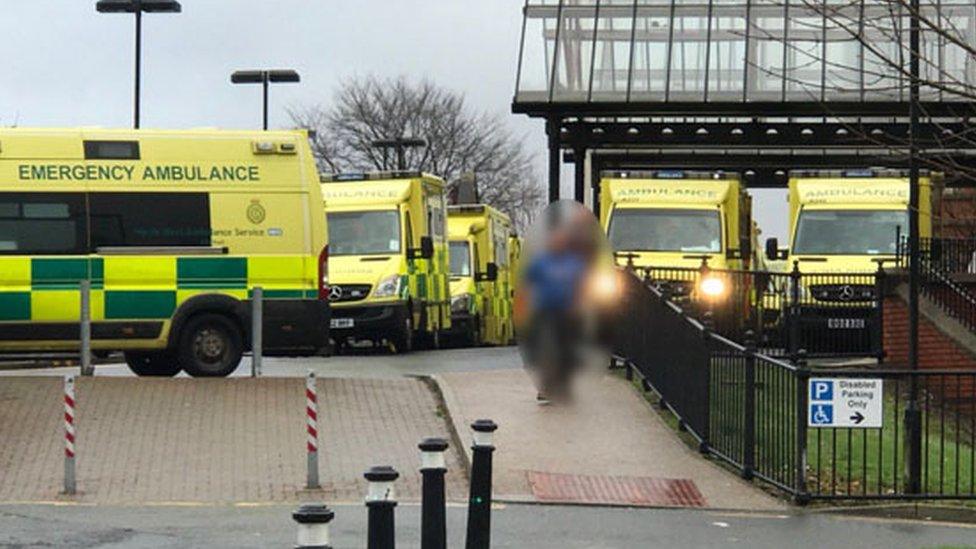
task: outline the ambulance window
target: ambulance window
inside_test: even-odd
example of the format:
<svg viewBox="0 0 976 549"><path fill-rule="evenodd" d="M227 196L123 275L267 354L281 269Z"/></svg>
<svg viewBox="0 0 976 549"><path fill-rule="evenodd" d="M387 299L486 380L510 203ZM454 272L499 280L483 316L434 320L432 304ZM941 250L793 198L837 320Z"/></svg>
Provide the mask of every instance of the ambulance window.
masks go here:
<svg viewBox="0 0 976 549"><path fill-rule="evenodd" d="M126 246L211 246L211 234L209 199L207 193L92 193L90 197L90 211L92 242L92 248Z"/></svg>
<svg viewBox="0 0 976 549"><path fill-rule="evenodd" d="M120 160L138 160L140 156L139 143L135 141L84 141L85 159Z"/></svg>
<svg viewBox="0 0 976 549"><path fill-rule="evenodd" d="M80 193L0 193L0 254L11 255L42 254L77 254L86 253L87 243L85 216L85 195Z"/></svg>

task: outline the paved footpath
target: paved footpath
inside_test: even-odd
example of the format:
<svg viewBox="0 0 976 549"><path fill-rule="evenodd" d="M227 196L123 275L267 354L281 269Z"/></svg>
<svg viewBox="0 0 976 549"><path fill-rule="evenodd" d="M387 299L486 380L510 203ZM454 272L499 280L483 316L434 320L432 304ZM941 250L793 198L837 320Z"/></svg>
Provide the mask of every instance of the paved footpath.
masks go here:
<svg viewBox="0 0 976 549"><path fill-rule="evenodd" d="M390 464L402 472L396 488L402 501L419 500L419 441L426 436L451 436L435 392L418 379L320 379L318 383L320 410L320 474L324 492L305 492L305 413L304 378L173 379L123 378L98 377L77 380L78 496L60 496L63 460L62 381L53 377L3 377L0 388L0 503L63 500L101 504L286 502L311 499L361 502L366 490L362 474L370 465ZM454 500L464 500L466 482L460 454L454 448L449 454L448 496Z"/></svg>
<svg viewBox="0 0 976 549"><path fill-rule="evenodd" d="M771 510L786 508L784 504L703 457L679 440L675 432L626 381L614 375L593 373L579 379L577 399L571 404L541 406L535 401L536 393L529 377L518 365L518 354L513 352L511 356L513 368L497 371L450 373L438 376L450 412L459 432L466 432L471 421L482 417L494 419L500 426L496 434L494 493L502 500L624 503L639 501L654 506L697 506L725 509ZM688 492L694 493L694 486L702 498L688 498Z"/></svg>

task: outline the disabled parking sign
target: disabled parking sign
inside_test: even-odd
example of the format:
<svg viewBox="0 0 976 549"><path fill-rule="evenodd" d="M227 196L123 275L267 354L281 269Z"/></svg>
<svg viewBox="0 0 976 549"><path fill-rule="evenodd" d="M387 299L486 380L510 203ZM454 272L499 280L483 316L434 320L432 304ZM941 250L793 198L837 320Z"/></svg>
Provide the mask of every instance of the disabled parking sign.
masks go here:
<svg viewBox="0 0 976 549"><path fill-rule="evenodd" d="M851 428L881 428L883 423L883 380L862 378L810 378L808 386L808 426L816 428L834 427Z"/></svg>

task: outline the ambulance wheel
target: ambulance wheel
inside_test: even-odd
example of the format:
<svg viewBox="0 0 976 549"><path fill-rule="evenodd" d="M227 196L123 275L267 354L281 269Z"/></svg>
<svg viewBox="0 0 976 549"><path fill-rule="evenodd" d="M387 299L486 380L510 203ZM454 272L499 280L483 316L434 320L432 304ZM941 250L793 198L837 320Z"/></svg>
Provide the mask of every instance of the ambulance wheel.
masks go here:
<svg viewBox="0 0 976 549"><path fill-rule="evenodd" d="M394 348L394 353L399 354L410 353L413 349L414 332L413 327L413 316L409 308L404 315L404 319L401 325L399 332L392 337L391 342Z"/></svg>
<svg viewBox="0 0 976 549"><path fill-rule="evenodd" d="M243 337L239 328L234 322L224 316L213 314L202 314L191 318L184 327L180 336L178 351L179 360L186 372L195 377L226 377L238 367L243 353Z"/></svg>
<svg viewBox="0 0 976 549"><path fill-rule="evenodd" d="M175 354L167 352L144 352L128 351L124 353L125 359L131 371L139 376L168 377L172 377L179 373L182 369Z"/></svg>

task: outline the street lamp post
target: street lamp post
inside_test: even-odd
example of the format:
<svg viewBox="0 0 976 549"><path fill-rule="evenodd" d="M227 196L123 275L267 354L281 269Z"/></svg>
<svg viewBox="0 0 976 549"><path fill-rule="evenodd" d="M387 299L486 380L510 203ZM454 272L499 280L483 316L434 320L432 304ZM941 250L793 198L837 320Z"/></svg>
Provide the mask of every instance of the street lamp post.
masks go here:
<svg viewBox="0 0 976 549"><path fill-rule="evenodd" d="M245 70L235 71L231 76L231 82L234 84L262 84L263 92L263 129L268 131L269 123L269 88L271 83L296 83L300 82L300 76L296 71L288 69L286 70Z"/></svg>
<svg viewBox="0 0 976 549"><path fill-rule="evenodd" d="M178 13L182 11L180 2L173 0L98 0L96 4L96 10L100 13L131 13L135 15L135 64L134 87L134 128L138 129L140 125L140 106L142 19L142 13Z"/></svg>
<svg viewBox="0 0 976 549"><path fill-rule="evenodd" d="M378 140L372 142L372 146L376 148L380 148L384 150L384 169L386 169L385 160L386 162L386 151L390 149L395 149L397 156L397 170L402 171L406 169L405 156L405 148L427 147L426 140L418 138L402 138Z"/></svg>

